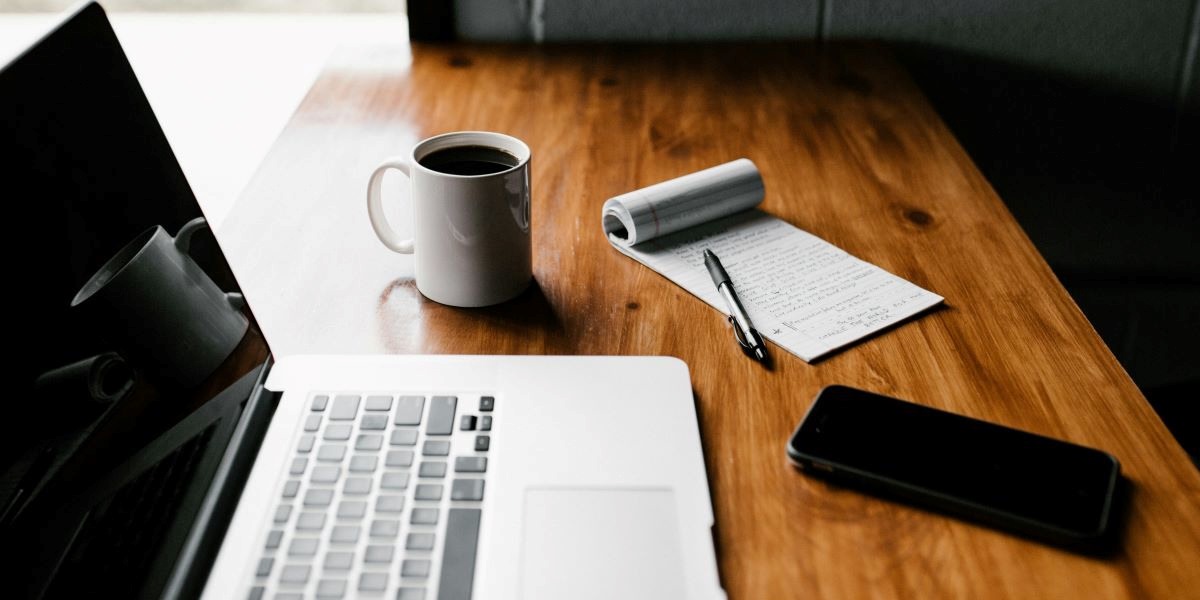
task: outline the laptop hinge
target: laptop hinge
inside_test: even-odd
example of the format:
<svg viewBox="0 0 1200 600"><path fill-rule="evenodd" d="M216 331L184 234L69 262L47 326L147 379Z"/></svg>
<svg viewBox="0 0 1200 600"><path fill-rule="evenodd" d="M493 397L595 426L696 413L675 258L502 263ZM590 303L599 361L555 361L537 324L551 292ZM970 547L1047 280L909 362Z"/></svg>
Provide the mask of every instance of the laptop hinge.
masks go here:
<svg viewBox="0 0 1200 600"><path fill-rule="evenodd" d="M198 511L197 515L161 596L165 599L190 598L198 596L221 544L260 446L282 394L267 390L264 385L274 361L269 358L260 371L239 421Z"/></svg>

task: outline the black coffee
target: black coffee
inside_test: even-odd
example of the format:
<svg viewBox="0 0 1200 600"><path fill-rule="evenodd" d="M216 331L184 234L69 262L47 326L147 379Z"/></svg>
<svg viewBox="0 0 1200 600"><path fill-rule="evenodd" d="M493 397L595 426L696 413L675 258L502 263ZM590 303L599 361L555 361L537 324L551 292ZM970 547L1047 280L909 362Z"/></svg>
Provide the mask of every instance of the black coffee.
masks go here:
<svg viewBox="0 0 1200 600"><path fill-rule="evenodd" d="M502 172L518 165L520 161L514 156L497 148L482 146L459 146L439 150L427 155L419 161L421 165L429 169L443 173L463 176L485 175Z"/></svg>

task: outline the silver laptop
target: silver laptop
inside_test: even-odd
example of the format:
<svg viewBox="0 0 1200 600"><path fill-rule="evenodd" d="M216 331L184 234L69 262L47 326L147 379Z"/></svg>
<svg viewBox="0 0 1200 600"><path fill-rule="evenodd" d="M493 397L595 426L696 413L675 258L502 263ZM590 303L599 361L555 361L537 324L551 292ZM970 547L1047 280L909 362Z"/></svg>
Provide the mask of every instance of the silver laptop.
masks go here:
<svg viewBox="0 0 1200 600"><path fill-rule="evenodd" d="M330 356L283 358L273 368L265 386L283 394L205 589L205 598L379 597L409 599L527 598L722 598L710 534L713 520L686 366L675 358L607 357Z"/></svg>
<svg viewBox="0 0 1200 600"><path fill-rule="evenodd" d="M40 327L15 341L22 349L16 395L39 400L4 456L6 478L30 483L6 502L0 546L21 558L5 563L14 586L30 597L113 597L478 599L495 598L722 598L712 536L713 516L687 366L668 357L290 356L242 368L233 384L213 390L210 375L230 369L256 331L250 306L227 329L234 332L230 342L195 342L211 351L202 365L182 365L170 343L191 344L186 316L229 308L178 308L189 295L149 266L140 286L108 292L131 268L100 275L114 260L134 262L158 225L170 237L187 230L195 241L176 245L219 292L210 298L236 298L237 284L222 254L197 218L203 216L99 5L78 6L46 36L0 70L0 111L5 113L0 159L13 168L5 184L19 202L12 217L24 224L6 240L8 254L24 256L13 276L29 288L16 310ZM137 419L135 429L98 443L94 436L134 402L164 406L153 418L200 399L199 408L176 419ZM31 424L79 410L80 434L67 445L58 429L45 445ZM43 478L25 457L52 456ZM141 298L169 309L145 314Z"/></svg>

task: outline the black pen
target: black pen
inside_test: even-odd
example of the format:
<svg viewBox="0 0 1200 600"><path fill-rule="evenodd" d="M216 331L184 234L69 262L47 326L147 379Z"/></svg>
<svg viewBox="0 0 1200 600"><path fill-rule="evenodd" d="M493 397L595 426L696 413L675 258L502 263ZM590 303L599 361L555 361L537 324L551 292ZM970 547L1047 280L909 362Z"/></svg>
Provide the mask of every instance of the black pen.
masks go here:
<svg viewBox="0 0 1200 600"><path fill-rule="evenodd" d="M704 254L704 262L718 291L725 300L730 312L728 319L731 324L738 342L745 352L760 361L765 360L767 355L765 344L739 300L733 288L730 278L723 267L719 259L711 250L705 249Z"/></svg>

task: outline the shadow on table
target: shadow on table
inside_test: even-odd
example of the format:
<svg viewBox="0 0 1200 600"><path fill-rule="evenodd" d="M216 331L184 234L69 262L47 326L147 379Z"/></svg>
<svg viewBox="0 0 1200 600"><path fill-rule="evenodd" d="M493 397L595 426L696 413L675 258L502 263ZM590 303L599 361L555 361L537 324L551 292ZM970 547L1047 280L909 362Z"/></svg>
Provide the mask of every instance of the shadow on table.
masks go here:
<svg viewBox="0 0 1200 600"><path fill-rule="evenodd" d="M421 294L411 278L393 280L381 293L377 311L384 343L389 351L467 354L555 354L565 352L565 335L562 321L535 278L526 290L514 299L492 306L476 308L463 308L447 306L428 299Z"/></svg>
<svg viewBox="0 0 1200 600"><path fill-rule="evenodd" d="M1195 462L1200 455L1197 392L1200 388L1200 352L1194 342L1200 332L1200 261L1195 232L1200 226L1200 190L1193 172L1200 157L1200 87L1194 85L1185 97L1134 89L1097 77L1088 78L929 44L896 44L905 65L976 164L991 183L1076 302Z"/></svg>

